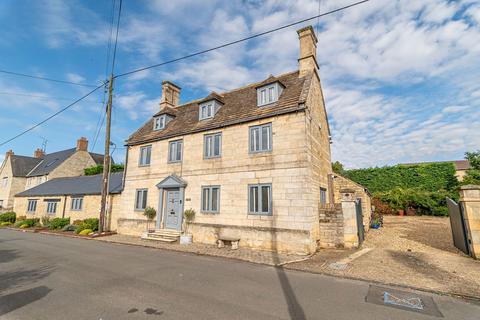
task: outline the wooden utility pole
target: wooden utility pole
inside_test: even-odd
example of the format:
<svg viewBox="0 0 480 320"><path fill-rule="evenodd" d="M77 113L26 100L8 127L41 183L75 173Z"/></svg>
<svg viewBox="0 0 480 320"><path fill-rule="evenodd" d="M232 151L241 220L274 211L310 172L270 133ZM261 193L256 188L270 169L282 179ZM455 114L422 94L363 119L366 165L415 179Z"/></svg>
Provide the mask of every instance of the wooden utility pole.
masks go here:
<svg viewBox="0 0 480 320"><path fill-rule="evenodd" d="M103 173L102 183L101 204L99 222L99 233L106 231L106 217L107 201L111 166L110 151L110 142L111 118L112 104L113 82L113 74L111 74L109 81L108 96L108 100L106 110L106 121L105 144L104 158Z"/></svg>

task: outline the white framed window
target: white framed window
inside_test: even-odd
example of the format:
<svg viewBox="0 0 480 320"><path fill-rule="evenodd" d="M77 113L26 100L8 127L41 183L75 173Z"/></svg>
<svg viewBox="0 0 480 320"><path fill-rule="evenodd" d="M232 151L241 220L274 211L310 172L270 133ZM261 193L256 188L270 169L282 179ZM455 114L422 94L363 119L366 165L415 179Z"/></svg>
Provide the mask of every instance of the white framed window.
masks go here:
<svg viewBox="0 0 480 320"><path fill-rule="evenodd" d="M37 199L28 199L27 212L32 213L34 213L36 211L37 205Z"/></svg>
<svg viewBox="0 0 480 320"><path fill-rule="evenodd" d="M327 203L327 189L322 187L320 187L320 203L323 205Z"/></svg>
<svg viewBox="0 0 480 320"><path fill-rule="evenodd" d="M7 187L8 183L8 177L3 177L2 182L2 187L5 187L3 188Z"/></svg>
<svg viewBox="0 0 480 320"><path fill-rule="evenodd" d="M272 127L271 123L266 124L257 126L253 126L249 128L249 141L250 139L249 147L249 151L252 153L263 152L272 150Z"/></svg>
<svg viewBox="0 0 480 320"><path fill-rule="evenodd" d="M220 133L217 133L213 134L209 134L204 136L204 158L213 158L220 157L221 155L221 142L222 134Z"/></svg>
<svg viewBox="0 0 480 320"><path fill-rule="evenodd" d="M201 204L201 211L207 213L217 213L219 212L220 204L220 186L202 186Z"/></svg>
<svg viewBox="0 0 480 320"><path fill-rule="evenodd" d="M248 188L249 214L266 215L272 215L272 188L271 184L257 184L255 185L249 185Z"/></svg>
<svg viewBox="0 0 480 320"><path fill-rule="evenodd" d="M46 200L47 204L47 214L51 215L55 215L56 213L57 207L57 203L60 201L55 199L56 200Z"/></svg>
<svg viewBox="0 0 480 320"><path fill-rule="evenodd" d="M135 203L135 210L138 211L143 211L146 207L147 203L148 189L138 189L136 190Z"/></svg>
<svg viewBox="0 0 480 320"><path fill-rule="evenodd" d="M182 161L182 151L183 141L181 140L177 140L173 141L170 141L169 144L168 161L169 163L180 162Z"/></svg>
<svg viewBox="0 0 480 320"><path fill-rule="evenodd" d="M157 117L154 119L154 130L161 130L165 128L166 124L166 115L162 115Z"/></svg>
<svg viewBox="0 0 480 320"><path fill-rule="evenodd" d="M74 211L81 211L83 207L83 197L72 197L71 200L71 210Z"/></svg>
<svg viewBox="0 0 480 320"><path fill-rule="evenodd" d="M199 116L199 120L203 120L205 119L212 118L214 114L214 101L210 101L210 102L200 105Z"/></svg>
<svg viewBox="0 0 480 320"><path fill-rule="evenodd" d="M271 84L261 87L257 88L257 105L260 106L268 105L277 101L283 89L282 84L281 86L278 82L276 83Z"/></svg>
<svg viewBox="0 0 480 320"><path fill-rule="evenodd" d="M148 166L150 165L151 157L151 150L152 146L150 144L149 146L145 146L140 148L139 162L139 166Z"/></svg>

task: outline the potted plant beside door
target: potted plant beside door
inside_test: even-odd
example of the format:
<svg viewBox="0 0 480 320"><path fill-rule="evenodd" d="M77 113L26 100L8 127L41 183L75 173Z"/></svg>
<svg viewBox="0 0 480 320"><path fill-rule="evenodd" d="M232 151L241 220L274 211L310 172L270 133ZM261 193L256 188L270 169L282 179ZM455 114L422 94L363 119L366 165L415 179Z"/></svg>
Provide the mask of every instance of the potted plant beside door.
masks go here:
<svg viewBox="0 0 480 320"><path fill-rule="evenodd" d="M194 220L195 216L195 210L190 208L190 209L185 210L183 216L184 217L183 222L183 229L184 231L180 238L180 243L183 244L191 244L192 242L192 235L188 233L188 228L190 223Z"/></svg>
<svg viewBox="0 0 480 320"><path fill-rule="evenodd" d="M150 207L146 207L143 214L147 219L147 234L148 232L152 232L155 230L150 230L150 223L156 216L156 211L154 208Z"/></svg>

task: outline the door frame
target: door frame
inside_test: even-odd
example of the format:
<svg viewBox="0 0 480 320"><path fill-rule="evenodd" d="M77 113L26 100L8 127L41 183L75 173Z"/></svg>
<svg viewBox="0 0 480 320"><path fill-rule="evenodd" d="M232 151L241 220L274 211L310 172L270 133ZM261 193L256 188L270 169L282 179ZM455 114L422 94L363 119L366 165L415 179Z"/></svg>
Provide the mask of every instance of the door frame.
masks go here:
<svg viewBox="0 0 480 320"><path fill-rule="evenodd" d="M166 203L166 191L170 191L177 190L180 192L180 218L181 222L176 230L181 231L183 223L183 217L185 198L185 190L187 183L181 178L174 174L172 174L156 185L159 190L159 198L157 214L156 229L165 229L165 217L164 217L166 210L165 211Z"/></svg>

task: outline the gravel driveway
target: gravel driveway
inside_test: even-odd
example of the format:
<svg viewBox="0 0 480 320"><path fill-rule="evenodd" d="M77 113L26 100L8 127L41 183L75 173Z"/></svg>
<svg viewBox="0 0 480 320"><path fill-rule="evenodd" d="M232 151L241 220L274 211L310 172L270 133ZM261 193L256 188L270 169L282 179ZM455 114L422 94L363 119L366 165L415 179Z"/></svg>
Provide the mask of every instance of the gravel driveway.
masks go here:
<svg viewBox="0 0 480 320"><path fill-rule="evenodd" d="M289 268L312 271L395 284L448 293L480 298L480 262L465 255L454 247L448 218L434 217L409 217L388 216L384 218L384 227L378 230L370 229L362 248L371 248L372 250L350 262L345 270L334 270L329 265L344 258L356 251L334 250L322 250L310 260L298 263L290 264Z"/></svg>

